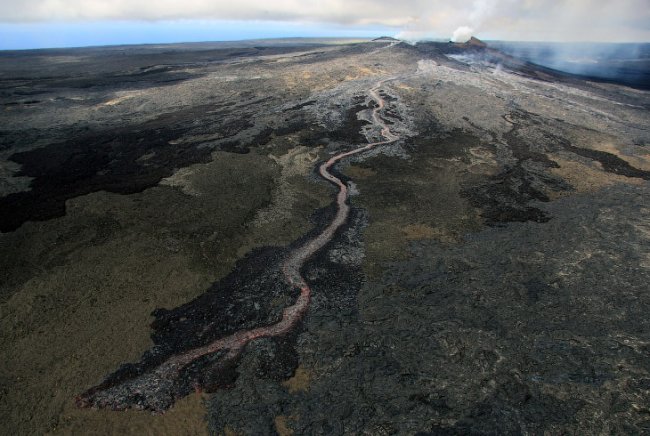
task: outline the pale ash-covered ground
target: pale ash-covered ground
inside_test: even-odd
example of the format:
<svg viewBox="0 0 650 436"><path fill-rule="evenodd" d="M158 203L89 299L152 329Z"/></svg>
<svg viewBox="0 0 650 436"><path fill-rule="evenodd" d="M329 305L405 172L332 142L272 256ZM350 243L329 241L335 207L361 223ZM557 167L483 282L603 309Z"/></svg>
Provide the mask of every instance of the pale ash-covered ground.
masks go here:
<svg viewBox="0 0 650 436"><path fill-rule="evenodd" d="M215 51L196 62L154 52L143 61L130 58L103 72L98 54L54 56L32 61L53 70L52 77L105 78L102 86L83 86L71 79L34 80L4 71L1 162L2 194L25 192L38 175L21 175L12 155L89 134L91 139L133 134L138 145L137 165L161 168L139 192L122 193L98 178L95 191L65 194L65 215L27 221L0 236L1 286L2 420L11 433L117 433L334 434L349 433L518 434L603 432L641 434L650 430L648 292L650 270L648 93L616 85L533 79L472 51L462 57L448 57L434 49L381 43L306 47L287 53L223 56ZM305 277L313 283L314 301L294 342L299 366L279 379L267 369L279 346L269 339L251 343L241 362L235 387L208 395L187 397L162 416L76 409L71 399L125 362L134 362L151 346L149 325L154 308L174 308L202 294L210 284L230 273L236 261L260 246L285 246L313 228L312 212L329 204L334 192L314 174L313 167L330 153L377 138L362 121L370 115L368 90L380 79L395 77L382 88L389 104L386 118L402 141L355 158L339 168L353 186L354 219L340 237L306 267ZM159 135L202 158L161 157L146 142ZM153 78L138 74L161 65L174 67ZM111 158L118 163L125 154L117 145ZM96 171L112 172L110 162ZM291 303L279 298L277 308Z"/></svg>

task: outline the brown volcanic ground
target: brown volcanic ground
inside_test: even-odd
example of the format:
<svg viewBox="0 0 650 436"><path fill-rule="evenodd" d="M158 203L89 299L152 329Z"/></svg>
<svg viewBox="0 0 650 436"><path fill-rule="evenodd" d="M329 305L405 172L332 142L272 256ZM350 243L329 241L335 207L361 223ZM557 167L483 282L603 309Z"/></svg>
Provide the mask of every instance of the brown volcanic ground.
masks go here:
<svg viewBox="0 0 650 436"><path fill-rule="evenodd" d="M0 356L0 417L5 434L416 434L650 433L650 313L649 93L614 84L589 82L522 62L489 49L432 43L413 46L386 41L334 44L288 42L90 49L0 53L0 263ZM277 263L296 240L328 223L334 190L317 176L313 168L332 153L363 145L378 136L369 121L373 104L367 92L379 80L393 77L380 90L388 105L382 116L401 140L338 165L338 174L351 185L353 212L346 227L302 269L315 295L303 324L287 337L253 341L241 357L225 388L180 399L165 415L76 409L73 398L128 362L138 362L147 350L174 354L207 340L200 334L270 324L296 296L273 281Z"/></svg>

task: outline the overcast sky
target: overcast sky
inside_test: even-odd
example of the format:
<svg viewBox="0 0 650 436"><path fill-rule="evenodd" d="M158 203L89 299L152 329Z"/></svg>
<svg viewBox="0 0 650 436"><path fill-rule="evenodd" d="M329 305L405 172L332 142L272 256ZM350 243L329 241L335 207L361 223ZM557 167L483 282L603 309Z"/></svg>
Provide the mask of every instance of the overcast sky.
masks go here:
<svg viewBox="0 0 650 436"><path fill-rule="evenodd" d="M294 36L373 36L384 33L409 39L430 38L449 38L460 27L468 27L478 38L491 39L560 41L650 41L650 0L642 0L447 0L185 0L0 0L0 48L25 48L31 46L91 45L95 44L244 39L248 38Z"/></svg>

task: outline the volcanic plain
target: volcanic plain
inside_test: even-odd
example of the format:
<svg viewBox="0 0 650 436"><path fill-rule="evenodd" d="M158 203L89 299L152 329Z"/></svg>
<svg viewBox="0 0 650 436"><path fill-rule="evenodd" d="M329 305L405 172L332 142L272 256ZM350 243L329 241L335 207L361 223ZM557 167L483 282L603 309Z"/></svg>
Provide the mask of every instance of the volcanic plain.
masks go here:
<svg viewBox="0 0 650 436"><path fill-rule="evenodd" d="M566 74L515 58L480 42L411 44L384 38L375 41L289 40L0 52L0 360L0 419L3 434L217 434L222 435L389 434L650 434L650 90Z"/></svg>

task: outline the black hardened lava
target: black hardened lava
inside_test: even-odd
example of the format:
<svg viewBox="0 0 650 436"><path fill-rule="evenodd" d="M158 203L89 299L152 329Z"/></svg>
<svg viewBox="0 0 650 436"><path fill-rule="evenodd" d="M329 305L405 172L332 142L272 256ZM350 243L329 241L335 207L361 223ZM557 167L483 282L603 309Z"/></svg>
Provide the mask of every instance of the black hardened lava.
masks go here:
<svg viewBox="0 0 650 436"><path fill-rule="evenodd" d="M199 147L200 143L174 142L193 128L196 118L205 112L205 108L193 108L186 111L162 115L154 120L135 126L128 126L89 134L59 143L12 155L10 159L22 165L19 175L33 178L29 191L19 192L0 198L0 232L13 231L28 220L41 221L65 215L65 200L101 190L118 193L129 194L140 192L159 183L162 178L171 176L177 168L211 160L211 149ZM220 130L225 137L232 136L252 125L246 116L222 126Z"/></svg>
<svg viewBox="0 0 650 436"><path fill-rule="evenodd" d="M295 333L310 305L312 290L308 282L317 281L317 276L305 278L303 271L307 262L324 253L326 248L337 243L337 251L345 250L345 234L349 243L352 237L344 231L349 228L352 209L348 203L349 186L330 171L339 161L379 146L396 142L400 137L392 133L379 114L385 106L385 102L379 95L379 89L390 78L379 81L368 93L377 103L372 111L373 124L380 129L379 140L336 153L318 166L318 174L337 188L336 201L316 215L327 219L318 219L316 228L285 249L269 249L268 256L263 256L264 251L259 251L239 262L235 270L206 293L192 302L172 311L159 310L154 313L153 333L154 347L145 353L139 363L123 365L101 383L78 396L75 401L79 407L95 407L122 410L129 408L144 409L162 413L177 400L193 390L204 390L226 386L236 378L235 369L245 347L254 340L264 338L279 338ZM358 264L349 260L359 254L345 256L337 254L333 262L343 265L347 263Z"/></svg>
<svg viewBox="0 0 650 436"><path fill-rule="evenodd" d="M233 138L239 133L255 126L250 114L245 111L239 119L229 118L224 121L218 116L228 110L214 111L228 104L202 106L167 114L141 124L88 133L68 140L12 155L9 159L22 165L18 176L33 177L29 190L0 197L0 232L14 231L26 221L42 221L66 215L65 201L79 196L103 190L123 194L133 194L157 185L161 179L171 176L178 168L211 161L212 149L199 142L175 141L197 130L196 120L200 120L207 125L213 125L223 138L217 149L234 153L248 153L251 149L266 145L274 138L298 133L302 143L308 146L320 144L324 138L345 142L364 143L365 139L360 130L369 122L357 118L356 113L370 107L363 103L365 97L357 97L354 107L346 111L342 125L335 131L327 131L321 126L309 122L299 113L295 113L282 125L265 127L245 141ZM205 113L214 112L212 118L206 119Z"/></svg>
<svg viewBox="0 0 650 436"><path fill-rule="evenodd" d="M564 180L554 177L545 170L551 168L556 168L560 166L548 157L547 153L565 151L599 162L605 172L650 180L650 172L635 168L622 159L610 153L573 146L567 139L548 133L543 134L545 141L534 145L518 132L525 124L543 128L544 121L532 113L518 109L503 118L512 125L512 129L503 135L509 151L512 155L512 162L506 165L498 174L489 177L488 182L477 185L465 187L462 193L474 207L481 209L481 215L488 225L499 225L510 222L547 222L552 218L546 211L532 205L536 202L550 202L548 191L566 191L572 189Z"/></svg>
<svg viewBox="0 0 650 436"><path fill-rule="evenodd" d="M288 253L321 232L330 223L336 209L331 205L316 212L312 218L316 228L285 248L263 248L254 251L238 262L230 274L210 287L205 293L190 302L171 310L158 309L151 314L156 318L151 325L154 346L143 354L140 362L123 364L100 384L85 392L84 396L113 387L153 370L171 357L202 346L239 330L273 324L281 318L284 305L296 299L297 289L292 289L281 277L281 263ZM171 380L162 380L154 398L143 396L135 390L111 404L115 409L142 408L160 412L172 406L176 400L196 390L210 392L232 386L238 376L237 367L239 359L224 359L225 352L219 352L199 358L179 370L179 376ZM363 280L359 265L345 265L331 262L327 256L328 247L349 244L350 225L345 225L338 230L330 243L305 265L305 271L324 298L321 304L337 305L354 311L356 294L350 289L359 289ZM261 362L259 370L261 377L280 381L291 376L298 364L298 357L295 351L295 340L303 328L299 325L286 334L266 339L274 343L274 353ZM363 225L365 216L362 210L352 209L349 224L356 228ZM337 286L330 284L338 280Z"/></svg>
<svg viewBox="0 0 650 436"><path fill-rule="evenodd" d="M139 362L123 364L101 383L85 393L88 397L95 392L110 388L150 371L172 356L209 343L218 338L241 329L274 323L281 317L281 307L274 306L273 302L296 299L296 292L281 279L278 266L288 250L280 248L265 248L254 251L238 262L230 274L210 287L205 293L193 300L172 310L158 309L151 314L156 318L151 325L154 346L144 354ZM224 353L216 353L203 357L180 369L180 375L169 382L169 386L157 390L155 398L141 398L135 390L113 404L113 408L146 408L161 411L168 409L175 401L197 389L209 391L230 386L237 378L237 359L222 359ZM293 354L292 336L277 338L285 355L277 356L277 360L284 363L277 370L286 376L294 370L297 359Z"/></svg>
<svg viewBox="0 0 650 436"><path fill-rule="evenodd" d="M650 180L650 171L640 170L631 166L629 163L618 157L610 153L597 150L586 149L574 146L570 144L564 145L565 150L569 151L583 157L599 162L604 170L611 173L621 175L628 177L634 177L646 180Z"/></svg>

